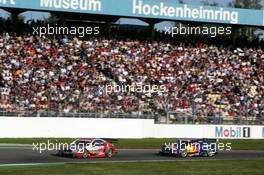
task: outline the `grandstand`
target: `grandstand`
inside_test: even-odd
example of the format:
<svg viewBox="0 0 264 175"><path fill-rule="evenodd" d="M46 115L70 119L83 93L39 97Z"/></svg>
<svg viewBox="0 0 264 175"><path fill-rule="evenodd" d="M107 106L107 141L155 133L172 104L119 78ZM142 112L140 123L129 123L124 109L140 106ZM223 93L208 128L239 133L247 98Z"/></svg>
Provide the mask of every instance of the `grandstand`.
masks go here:
<svg viewBox="0 0 264 175"><path fill-rule="evenodd" d="M106 31L112 30L107 34L116 33L116 24L111 27L110 23L122 17L136 17L150 23L148 31L152 38L133 37L133 39L113 37L96 36L81 38L70 36L49 37L34 35L27 33L19 34L15 32L1 32L0 37L0 88L1 92L0 107L2 116L41 117L91 117L136 118L155 118L157 122L178 123L235 124L264 124L264 50L260 47L239 48L235 46L229 47L204 42L191 44L193 41L181 43L170 40L155 39L153 31L154 24L163 20L193 21L205 23L231 25L263 26L263 21L255 21L263 18L263 14L256 10L226 9L226 13L235 14L233 19L218 18L212 19L202 17L193 19L183 15L171 17L159 15L133 14L133 7L129 7L120 1L124 9L131 9L126 13L122 11L113 10L116 8L104 1L95 1L103 3L92 9L87 8L88 14L80 10L66 9L61 7L55 8L55 4L45 4L51 8L38 7L36 3L26 6L21 6L18 1L0 1L7 3L0 4L4 10L17 14L27 10L48 11L63 16L66 21L81 15L82 19L87 17L90 22L93 17L97 21L104 21L103 26L110 27ZM165 86L167 91L150 93L132 91L107 93L100 88L115 83L119 85L128 85L139 84L161 86ZM110 12L105 7L104 3L109 5ZM192 6L188 9L196 9L201 7ZM140 29L143 33L147 29ZM249 13L255 15L245 15ZM187 9L185 4L183 8Z"/></svg>

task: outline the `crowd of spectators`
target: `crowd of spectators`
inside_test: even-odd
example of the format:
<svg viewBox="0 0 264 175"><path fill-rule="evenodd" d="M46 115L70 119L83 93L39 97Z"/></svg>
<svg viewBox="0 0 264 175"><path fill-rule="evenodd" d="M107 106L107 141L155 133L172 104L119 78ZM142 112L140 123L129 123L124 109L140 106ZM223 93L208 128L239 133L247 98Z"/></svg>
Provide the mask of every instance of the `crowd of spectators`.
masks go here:
<svg viewBox="0 0 264 175"><path fill-rule="evenodd" d="M92 38L84 40L73 38L49 38L29 35L19 36L15 34L3 33L0 37L0 109L10 111L36 111L43 110L69 112L86 112L112 114L116 113L139 114L148 112L154 114L180 110L188 111L194 115L200 117L219 115L237 116L244 115L259 117L263 116L264 110L264 51L256 48L225 48L199 44L195 45L175 44L157 41L121 40L98 38ZM107 94L99 88L114 83L121 85L129 85L136 84L166 86L167 92L147 94L143 92L114 92Z"/></svg>

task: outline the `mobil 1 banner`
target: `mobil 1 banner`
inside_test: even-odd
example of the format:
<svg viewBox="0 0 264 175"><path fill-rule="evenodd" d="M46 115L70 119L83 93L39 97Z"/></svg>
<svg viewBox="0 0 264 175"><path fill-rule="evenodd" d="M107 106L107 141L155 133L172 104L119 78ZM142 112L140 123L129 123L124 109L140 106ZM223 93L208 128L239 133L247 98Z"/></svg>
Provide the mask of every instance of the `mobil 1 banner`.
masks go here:
<svg viewBox="0 0 264 175"><path fill-rule="evenodd" d="M236 126L215 126L215 132L214 130L215 136L215 138L239 138L251 138L251 127L245 126L246 127Z"/></svg>
<svg viewBox="0 0 264 175"><path fill-rule="evenodd" d="M229 126L225 125L221 125L219 126L212 126L211 130L214 135L210 135L210 137L216 138L229 139L264 139L264 127L262 126L251 125L247 126L237 126L233 125Z"/></svg>

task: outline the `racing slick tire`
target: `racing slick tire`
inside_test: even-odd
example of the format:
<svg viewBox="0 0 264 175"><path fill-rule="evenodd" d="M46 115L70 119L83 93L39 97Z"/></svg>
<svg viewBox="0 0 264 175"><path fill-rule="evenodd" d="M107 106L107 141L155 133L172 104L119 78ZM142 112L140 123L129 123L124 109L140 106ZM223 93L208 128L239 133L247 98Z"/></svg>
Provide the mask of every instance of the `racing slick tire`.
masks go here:
<svg viewBox="0 0 264 175"><path fill-rule="evenodd" d="M188 156L187 150L182 150L180 153L180 157L185 158Z"/></svg>
<svg viewBox="0 0 264 175"><path fill-rule="evenodd" d="M111 149L109 149L106 154L107 157L110 158L113 156L113 150Z"/></svg>
<svg viewBox="0 0 264 175"><path fill-rule="evenodd" d="M215 154L211 151L213 150L208 150L207 155L209 157L213 157L214 155Z"/></svg>

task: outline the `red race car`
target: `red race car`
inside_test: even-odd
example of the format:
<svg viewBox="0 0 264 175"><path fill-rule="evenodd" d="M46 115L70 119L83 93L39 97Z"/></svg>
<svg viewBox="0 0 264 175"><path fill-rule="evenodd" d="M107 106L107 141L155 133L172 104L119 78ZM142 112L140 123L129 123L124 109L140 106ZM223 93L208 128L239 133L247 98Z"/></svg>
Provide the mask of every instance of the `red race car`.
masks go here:
<svg viewBox="0 0 264 175"><path fill-rule="evenodd" d="M84 139L78 139L69 145L62 145L58 153L61 156L71 156L75 158L109 158L115 155L116 155L117 152L115 146L111 143L103 139L97 139L88 138Z"/></svg>

